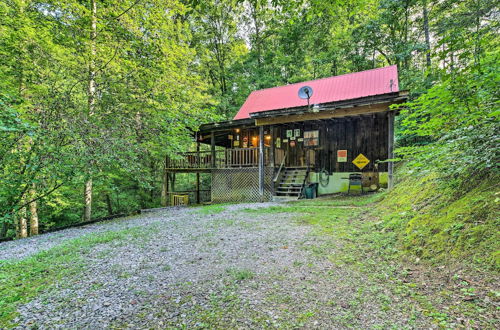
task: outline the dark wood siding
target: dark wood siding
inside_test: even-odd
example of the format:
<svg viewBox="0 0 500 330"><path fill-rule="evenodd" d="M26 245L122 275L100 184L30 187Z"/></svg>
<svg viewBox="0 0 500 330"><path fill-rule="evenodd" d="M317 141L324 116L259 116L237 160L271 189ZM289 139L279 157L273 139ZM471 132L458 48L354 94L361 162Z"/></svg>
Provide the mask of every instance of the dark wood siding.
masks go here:
<svg viewBox="0 0 500 330"><path fill-rule="evenodd" d="M387 159L388 151L388 124L387 113L377 113L363 116L295 123L276 125L276 137L280 137L283 141L286 137L286 130L300 128L302 137L305 130L319 130L320 146L314 149L316 153L310 161L315 170L326 170L330 172L352 172L361 171L351 162L361 153L371 161L362 171L377 171L376 167L377 161L383 161ZM305 166L305 155L303 144L296 141L296 146L292 148L288 143L281 143L281 148L284 152L288 151L287 166ZM347 162L337 162L337 150L347 150ZM378 163L378 171L387 171L387 163Z"/></svg>
<svg viewBox="0 0 500 330"><path fill-rule="evenodd" d="M375 171L376 161L382 161L387 159L388 149L388 122L386 113L366 116L331 120L323 122L326 139L321 140L320 159L321 169L325 169L330 172L351 172L360 170L351 162L361 153L366 156L371 162L361 171ZM337 163L337 150L347 150L347 162ZM378 171L387 171L387 164L381 162L378 166Z"/></svg>

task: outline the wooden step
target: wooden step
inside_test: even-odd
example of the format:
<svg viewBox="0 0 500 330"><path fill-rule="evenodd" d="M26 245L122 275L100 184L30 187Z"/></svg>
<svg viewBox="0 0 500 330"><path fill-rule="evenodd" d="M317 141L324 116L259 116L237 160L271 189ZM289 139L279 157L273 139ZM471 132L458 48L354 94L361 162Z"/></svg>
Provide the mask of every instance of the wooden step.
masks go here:
<svg viewBox="0 0 500 330"><path fill-rule="evenodd" d="M299 197L300 195L300 193L283 192L279 191L276 194L276 196L292 196Z"/></svg>
<svg viewBox="0 0 500 330"><path fill-rule="evenodd" d="M306 176L306 172L285 172L284 175L297 175Z"/></svg>
<svg viewBox="0 0 500 330"><path fill-rule="evenodd" d="M303 180L307 177L303 176L284 176L283 179L292 179Z"/></svg>
<svg viewBox="0 0 500 330"><path fill-rule="evenodd" d="M277 191L300 191L302 190L302 186L297 186L281 187L281 186L277 188Z"/></svg>
<svg viewBox="0 0 500 330"><path fill-rule="evenodd" d="M303 185L302 183L294 182L281 182L279 186L281 187L284 186L297 186L301 187Z"/></svg>
<svg viewBox="0 0 500 330"><path fill-rule="evenodd" d="M307 177L307 167L287 167L284 171L278 187L275 192L275 196L278 198L289 198L298 199L301 195L304 187L304 183Z"/></svg>
<svg viewBox="0 0 500 330"><path fill-rule="evenodd" d="M302 182L306 179L304 177L300 178L302 177L285 177L281 179L283 180L281 181L289 181L287 182L292 181Z"/></svg>

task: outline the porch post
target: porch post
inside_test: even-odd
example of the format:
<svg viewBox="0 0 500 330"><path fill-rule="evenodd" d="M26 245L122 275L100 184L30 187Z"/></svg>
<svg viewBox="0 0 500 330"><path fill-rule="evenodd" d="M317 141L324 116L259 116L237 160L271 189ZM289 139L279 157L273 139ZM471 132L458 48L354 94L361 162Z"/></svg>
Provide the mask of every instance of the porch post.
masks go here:
<svg viewBox="0 0 500 330"><path fill-rule="evenodd" d="M199 204L200 204L200 173L198 172L196 172L196 203ZM198 168L200 168L200 143L197 139L196 144L196 160Z"/></svg>
<svg viewBox="0 0 500 330"><path fill-rule="evenodd" d="M274 151L275 153L276 144L274 140L276 139L276 135L274 131L274 126L270 125L272 126L269 126L269 130L271 135L271 142L269 146L269 165L271 168L271 172L273 179L276 174L275 161ZM275 190L274 183L275 182L271 183L271 192L274 196L275 192Z"/></svg>
<svg viewBox="0 0 500 330"><path fill-rule="evenodd" d="M215 135L214 131L211 131L210 137L211 139L211 168L215 168L216 161L215 156L216 158L215 145Z"/></svg>
<svg viewBox="0 0 500 330"><path fill-rule="evenodd" d="M389 110L388 115L388 158L393 160L394 156L394 112ZM394 185L393 178L393 162L391 161L389 162L388 163L388 189L392 189Z"/></svg>
<svg viewBox="0 0 500 330"><path fill-rule="evenodd" d="M169 194L170 178L170 174L169 172L165 172L165 181L166 201L166 205L164 206L169 206L170 204L170 197L171 195Z"/></svg>
<svg viewBox="0 0 500 330"><path fill-rule="evenodd" d="M269 158L269 164L272 169L274 169L275 165L275 141L274 126L271 126L269 127L271 139L270 145Z"/></svg>
<svg viewBox="0 0 500 330"><path fill-rule="evenodd" d="M168 174L167 170L168 166L168 156L165 156L165 159L163 171L163 181L161 195L161 205L164 207L166 207L168 203Z"/></svg>
<svg viewBox="0 0 500 330"><path fill-rule="evenodd" d="M264 128L263 126L259 126L259 163L258 161L259 169L259 190L261 201L262 203L264 200L264 163L265 165L264 158Z"/></svg>

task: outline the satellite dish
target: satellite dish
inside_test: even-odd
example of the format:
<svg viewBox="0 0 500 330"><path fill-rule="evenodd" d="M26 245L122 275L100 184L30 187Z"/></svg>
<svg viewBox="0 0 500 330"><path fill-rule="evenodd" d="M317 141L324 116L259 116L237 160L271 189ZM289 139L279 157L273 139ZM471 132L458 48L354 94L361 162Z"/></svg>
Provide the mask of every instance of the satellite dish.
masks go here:
<svg viewBox="0 0 500 330"><path fill-rule="evenodd" d="M311 87L307 86L304 86L299 89L298 94L299 98L304 99L308 99L313 95L313 91Z"/></svg>

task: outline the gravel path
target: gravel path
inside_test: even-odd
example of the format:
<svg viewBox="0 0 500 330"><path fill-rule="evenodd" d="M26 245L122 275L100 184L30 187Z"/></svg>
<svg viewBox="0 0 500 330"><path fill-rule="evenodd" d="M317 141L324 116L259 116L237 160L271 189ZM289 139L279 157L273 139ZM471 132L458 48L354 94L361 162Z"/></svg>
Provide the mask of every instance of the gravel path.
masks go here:
<svg viewBox="0 0 500 330"><path fill-rule="evenodd" d="M274 203L228 205L223 212L211 214L195 208L172 209L49 234L0 245L0 259L20 259L75 238L102 232L138 227L145 229L144 235L134 235L127 239L97 245L86 258L86 265L80 273L47 289L35 299L19 307L18 328L32 327L49 328L202 328L209 327L232 328L358 328L421 328L430 326L405 297L393 297L386 287L372 284L359 272L336 265L314 250L326 243L327 237L313 234L310 226L296 224L290 214L260 214L245 212L246 208L269 207Z"/></svg>

